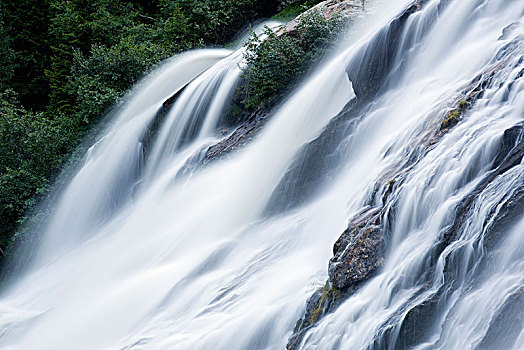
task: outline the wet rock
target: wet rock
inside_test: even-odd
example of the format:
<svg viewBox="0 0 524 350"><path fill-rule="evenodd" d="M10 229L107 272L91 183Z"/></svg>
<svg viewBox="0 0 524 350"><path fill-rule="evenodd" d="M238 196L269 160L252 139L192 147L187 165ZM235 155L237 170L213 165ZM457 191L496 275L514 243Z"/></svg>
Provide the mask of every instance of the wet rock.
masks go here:
<svg viewBox="0 0 524 350"><path fill-rule="evenodd" d="M209 147L206 152L202 160L203 165L205 165L211 161L219 158L241 147L253 138L258 132L267 120L267 119L270 114L268 109L263 108L259 108L249 115L246 120L227 137L216 144Z"/></svg>
<svg viewBox="0 0 524 350"><path fill-rule="evenodd" d="M145 132L142 137L140 141L142 144L144 161L148 158L152 149L153 145L164 122L166 118L169 111L185 89L189 84L189 83L185 85L174 94L166 100L165 100L160 108L152 120L147 127Z"/></svg>
<svg viewBox="0 0 524 350"><path fill-rule="evenodd" d="M325 286L314 293L307 303L304 315L299 321L287 345L287 349L296 349L301 343L307 331L323 317L334 310L376 272L383 262L386 243L384 229L394 216L394 194L411 170L461 119L466 118L470 109L491 85L494 76L509 63L513 54L521 49L522 43L515 41L502 48L486 71L480 74L458 94L458 98L446 112L440 113L435 124L428 124L420 139L415 140L406 150L406 157L397 164L393 164L379 178L366 208L354 217L334 245L333 256L329 264L329 281ZM520 123L504 131L492 165L492 170L456 208L453 221L433 250L427 264L427 276L423 277L430 281L432 268L445 248L455 239L470 211L476 198L494 179L521 163L524 156L524 125ZM424 334L432 326L424 320L433 318L441 291L438 291L434 296L407 311L395 344L387 344L375 343L379 348L389 346L402 349L418 343L424 338ZM524 209L524 183L502 204L491 223L485 244L495 241L497 236L505 233L512 223L521 216ZM393 332L392 328L385 327L384 332Z"/></svg>
<svg viewBox="0 0 524 350"><path fill-rule="evenodd" d="M476 349L482 350L497 349L510 349L514 348L516 342L522 330L522 326L524 323L524 288L520 288L509 297L504 304L489 326L488 331Z"/></svg>
<svg viewBox="0 0 524 350"><path fill-rule="evenodd" d="M293 334L288 341L286 348L288 350L293 350L299 347L306 332L312 327L326 314L330 313L339 306L341 302L347 298L350 294L354 292L354 289L349 289L344 291L338 290L327 281L323 288L317 290L308 300L306 304L306 309L303 317L297 321Z"/></svg>
<svg viewBox="0 0 524 350"><path fill-rule="evenodd" d="M359 99L364 99L369 98L379 92L386 82L395 62L396 57L400 48L401 37L410 16L421 9L422 0L415 0L402 13L402 14L393 20L385 27L375 34L368 44L355 54L347 66L346 71L351 82L352 82L355 93Z"/></svg>
<svg viewBox="0 0 524 350"><path fill-rule="evenodd" d="M403 320L398 334L396 343L394 345L394 349L402 350L403 349L409 349L424 341L430 333L433 325L433 321L438 314L439 300L442 290L432 298L416 305L408 311ZM384 339L388 339L388 337L381 337Z"/></svg>
<svg viewBox="0 0 524 350"><path fill-rule="evenodd" d="M380 266L384 262L385 240L380 225L381 212L379 208L369 207L357 214L351 221L347 228L336 242L333 249L334 255L329 264L329 278L324 287L316 291L307 301L304 316L297 323L293 333L289 340L286 349L291 350L296 349L300 344L305 333L312 327L325 315L333 311L358 288L361 283L369 278Z"/></svg>
<svg viewBox="0 0 524 350"><path fill-rule="evenodd" d="M523 124L518 124L504 132L499 148L498 152L493 163L492 170L476 187L471 193L460 202L456 209L455 219L450 227L445 233L439 251L442 251L447 245L453 241L460 230L466 219L474 201L481 192L497 177L503 174L512 168L520 164L524 156L524 147L523 128ZM503 212L499 213L499 218L509 215L514 211L509 211L509 205L506 209L507 213ZM518 191L512 195L517 195ZM512 202L515 203L516 199Z"/></svg>
<svg viewBox="0 0 524 350"><path fill-rule="evenodd" d="M299 152L273 192L265 211L268 215L277 214L292 209L302 204L315 195L322 186L335 176L341 162L340 157L342 153L343 140L350 136L364 115L363 106L358 100L352 98L338 115L333 118L316 139L305 145Z"/></svg>
<svg viewBox="0 0 524 350"><path fill-rule="evenodd" d="M370 208L355 218L349 225L336 242L334 246L334 254L329 263L329 280L335 288L343 290L370 277L384 261L384 254L385 242L383 233L380 224L380 210L377 208Z"/></svg>
<svg viewBox="0 0 524 350"><path fill-rule="evenodd" d="M522 124L518 124L506 130L505 130L501 141L498 149L497 156L493 163L493 169L501 166L504 162L508 163L507 166L514 166L519 163L519 157L523 152L524 143L518 142L521 137L522 139L524 126Z"/></svg>
<svg viewBox="0 0 524 350"><path fill-rule="evenodd" d="M501 236L508 232L514 223L522 217L522 213L524 213L524 184L522 184L502 205L493 222L490 228L485 241L485 246L494 246L499 240Z"/></svg>
<svg viewBox="0 0 524 350"><path fill-rule="evenodd" d="M287 349L295 349L299 347L307 331L323 317L334 310L376 272L383 262L386 232L382 232L395 216L395 193L413 167L456 125L469 114L470 109L491 85L494 77L500 72L506 71L515 54L522 51L524 44L522 38L518 38L500 49L486 70L473 79L458 95L454 102L435 111L438 116L434 123L428 123L418 139L406 148L404 158L399 162L390 166L378 179L367 207L353 218L347 228L334 245L333 256L329 264L329 281L325 286L314 293L307 303L304 317L300 319L288 343ZM441 237L440 242L432 249L420 281L431 281L434 267L445 248L456 239L477 198L494 179L521 164L524 157L524 124L520 123L504 131L496 153L493 158L492 169L457 206L451 223ZM426 321L435 318L439 300L448 290L439 290L433 295L396 317L404 317L400 329L386 326L377 337L375 347L382 348L406 349L424 340L433 324ZM494 246L500 237L521 217L524 210L524 183L497 206L497 212L491 216L483 244ZM363 74L360 87L357 81L357 100L364 100L378 91L380 79ZM513 319L520 326L522 314L510 312L522 304L522 290L502 308L500 319ZM495 322L490 327L491 339L495 339L511 348L515 333L513 329L503 332L500 327L504 324ZM382 343L392 338L384 334L398 331L395 344ZM446 263L444 278L452 277L446 270L454 265ZM520 79L524 74L522 69L513 80ZM417 297L427 288L428 284L422 285ZM483 342L489 349L492 343ZM351 79L354 72L347 72ZM502 337L495 336L500 332Z"/></svg>

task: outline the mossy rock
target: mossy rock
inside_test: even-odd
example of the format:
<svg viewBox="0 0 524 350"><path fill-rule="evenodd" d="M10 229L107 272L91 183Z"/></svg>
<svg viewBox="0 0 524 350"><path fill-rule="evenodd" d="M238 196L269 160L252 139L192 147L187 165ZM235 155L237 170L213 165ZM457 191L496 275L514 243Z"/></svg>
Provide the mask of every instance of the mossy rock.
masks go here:
<svg viewBox="0 0 524 350"><path fill-rule="evenodd" d="M469 102L465 100L461 100L460 102L459 100L458 107L459 109L463 110L467 108L469 104Z"/></svg>
<svg viewBox="0 0 524 350"><path fill-rule="evenodd" d="M321 317L331 309L335 302L340 299L341 292L337 289L327 280L326 284L320 289L315 292L310 298L307 303L305 316L299 320L298 319L294 329L294 333L313 326L319 321Z"/></svg>
<svg viewBox="0 0 524 350"><path fill-rule="evenodd" d="M448 129L454 127L459 121L462 113L459 109L455 109L447 113L446 117L442 123L441 126L441 130L444 129Z"/></svg>

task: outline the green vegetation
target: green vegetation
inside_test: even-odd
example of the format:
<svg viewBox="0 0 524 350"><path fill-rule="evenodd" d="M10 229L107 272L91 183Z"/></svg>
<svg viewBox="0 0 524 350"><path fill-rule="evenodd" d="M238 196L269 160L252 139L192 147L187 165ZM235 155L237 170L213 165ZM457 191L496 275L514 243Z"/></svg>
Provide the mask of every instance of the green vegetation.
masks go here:
<svg viewBox="0 0 524 350"><path fill-rule="evenodd" d="M441 124L441 130L446 129L452 128L454 126L459 122L465 109L467 109L470 103L466 100L460 100L457 105L457 108L454 109L450 111L446 114L445 118Z"/></svg>
<svg viewBox="0 0 524 350"><path fill-rule="evenodd" d="M243 73L244 82L240 85L240 89L244 97L242 103L249 109L255 108L268 103L273 102L287 90L292 88L299 79L305 75L312 65L320 61L325 54L333 48L344 23L341 18L336 17L326 20L319 12L313 11L299 18L296 30L278 35L267 29L264 33L269 37L263 42L257 35L253 34L246 44L247 50L245 57L248 64Z"/></svg>
<svg viewBox="0 0 524 350"><path fill-rule="evenodd" d="M295 325L293 333L295 333L302 329L304 329L315 325L323 315L326 311L333 307L334 303L335 305L342 295L342 292L331 285L330 281L326 281L326 284L317 292L320 292L320 296L316 304L311 305L310 306L308 302L308 307L311 306L311 309L308 309L304 319L298 319Z"/></svg>
<svg viewBox="0 0 524 350"><path fill-rule="evenodd" d="M76 120L59 115L52 119L46 117L44 113L27 111L18 102L15 93L11 90L6 90L0 93L0 200L1 225L0 248L5 249L9 242L10 235L16 228L17 223L23 214L35 201L35 195L42 195L49 186L49 180L59 169L62 159L78 136L75 131L78 127L74 124Z"/></svg>
<svg viewBox="0 0 524 350"><path fill-rule="evenodd" d="M331 297L332 292L332 288L330 287L328 282L326 282L326 284L322 290L322 293L318 304L314 310L312 311L311 316L309 320L307 320L307 326L311 326L315 324L323 313L325 310L327 302L328 303L332 296Z"/></svg>
<svg viewBox="0 0 524 350"><path fill-rule="evenodd" d="M467 108L469 103L467 103L469 102L465 100L461 100L460 102L459 100L458 107L459 109L463 109Z"/></svg>
<svg viewBox="0 0 524 350"><path fill-rule="evenodd" d="M271 18L280 21L288 21L296 17L308 9L315 5L319 3L324 0L310 0L306 1L288 0L289 1L284 0L279 8L282 10Z"/></svg>

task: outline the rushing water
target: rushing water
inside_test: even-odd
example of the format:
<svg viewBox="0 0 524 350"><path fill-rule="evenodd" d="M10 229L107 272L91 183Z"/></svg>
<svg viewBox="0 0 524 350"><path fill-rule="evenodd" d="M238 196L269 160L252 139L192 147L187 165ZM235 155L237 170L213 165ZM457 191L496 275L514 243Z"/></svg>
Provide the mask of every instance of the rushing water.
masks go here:
<svg viewBox="0 0 524 350"><path fill-rule="evenodd" d="M524 3L517 1L427 1L398 28L394 20L412 1L383 1L350 34L347 46L323 65L280 106L251 143L229 156L196 170L187 177L176 176L194 154L223 138L217 129L239 77L242 51L206 50L187 53L170 60L133 90L100 140L93 146L56 204L31 267L8 286L0 297L0 348L5 349L283 349L310 295L325 283L332 245L347 226L348 219L370 204L386 208L387 256L381 268L339 307L306 332L300 345L303 349L383 349L412 347L418 349L524 349L523 299L524 277L524 212L519 207L513 220L501 229L496 220L505 203L524 183L524 164L520 163L491 178L504 131L524 121L524 57ZM315 177L315 189L304 195L304 179L313 177L301 167L315 149L314 141L355 95L362 94L366 72L361 67L379 63L380 88L364 97L356 116L342 125L321 156L327 159ZM463 119L429 147L424 138L431 129L439 128L442 118L476 77L488 70L494 73L482 96L464 114ZM403 179L384 203L373 199L380 179L405 165ZM454 239L442 247L442 235L452 224L460 204L477 189ZM409 311L427 305L423 322L415 325L415 336L405 336ZM163 101L178 94L161 122L157 120ZM522 142L522 130L514 145Z"/></svg>

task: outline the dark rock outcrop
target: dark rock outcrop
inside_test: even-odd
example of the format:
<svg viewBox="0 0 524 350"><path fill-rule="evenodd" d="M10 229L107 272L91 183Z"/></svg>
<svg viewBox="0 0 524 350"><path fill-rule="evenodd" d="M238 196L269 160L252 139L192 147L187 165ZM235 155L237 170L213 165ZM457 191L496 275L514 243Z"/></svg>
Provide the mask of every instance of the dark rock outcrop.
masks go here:
<svg viewBox="0 0 524 350"><path fill-rule="evenodd" d="M144 161L148 158L152 149L154 143L160 131L169 111L189 84L188 82L174 94L166 100L165 100L160 108L156 113L152 120L147 127L145 132L142 137L140 141L142 144Z"/></svg>
<svg viewBox="0 0 524 350"><path fill-rule="evenodd" d="M307 301L304 316L297 322L294 332L287 345L288 350L296 349L300 344L305 333L312 327L325 315L333 311L359 287L360 283L368 279L380 267L384 260L385 248L385 240L380 223L382 213L380 208L368 207L355 216L335 244L333 249L334 255L329 264L329 279L325 286L314 293Z"/></svg>
<svg viewBox="0 0 524 350"><path fill-rule="evenodd" d="M239 126L227 137L216 144L209 147L206 151L202 161L204 166L205 165L213 160L220 158L244 145L252 139L258 132L267 120L270 114L268 109L260 108L250 114L243 123Z"/></svg>
<svg viewBox="0 0 524 350"><path fill-rule="evenodd" d="M321 186L335 176L341 161L340 157L342 153L339 149L343 140L350 136L364 115L363 104L354 99L347 103L340 113L332 119L316 139L310 142L303 147L293 161L275 189L265 209L266 214L275 214L292 209L302 204L317 193Z"/></svg>
<svg viewBox="0 0 524 350"><path fill-rule="evenodd" d="M329 263L329 281L337 289L344 290L353 285L365 280L381 265L384 260L384 256L385 242L383 232L380 226L380 208L371 208L366 210L355 218L349 225L336 242L333 249L334 254Z"/></svg>
<svg viewBox="0 0 524 350"><path fill-rule="evenodd" d="M403 33L409 17L414 13L421 10L422 0L416 0L386 26L377 32L371 40L358 52L356 52L347 66L346 71L352 83L355 93L359 99L369 98L378 93L386 82L396 60L397 55L400 49L401 37Z"/></svg>
<svg viewBox="0 0 524 350"><path fill-rule="evenodd" d="M427 270L429 276L432 270L430 266L434 265L440 255L449 244L453 242L460 233L478 197L495 179L521 163L524 156L523 123L519 123L504 131L500 141L489 172L481 182L469 193L462 200L456 207L451 223L442 236L440 241L433 249ZM487 69L473 80L468 88L461 93L463 99L458 102L454 110L460 110L460 115L456 123L442 127L432 136L436 139L429 144L436 142L464 117L467 117L468 110L477 100L483 96L485 90L491 86L494 78L503 67L507 68L513 53L519 51L522 46L522 40L517 40L503 47ZM451 291L440 289L428 299L410 309L403 319L394 349L403 349L408 348L423 341L425 334L433 325L426 321L435 317L440 299L445 297ZM486 224L486 230L483 243L487 252L499 242L501 236L507 232L521 216L524 211L524 183L498 205L498 212L488 215L491 222ZM444 276L448 279L452 278L453 264L446 263ZM478 263L483 266L488 262L484 260ZM490 335L487 339L501 339ZM518 75L515 79L522 78Z"/></svg>
<svg viewBox="0 0 524 350"><path fill-rule="evenodd" d="M497 155L493 163L492 170L476 187L473 191L468 194L459 204L456 209L455 218L452 225L445 231L443 240L440 244L440 252L455 239L468 216L468 212L472 209L472 204L477 197L495 178L503 174L512 168L521 163L524 156L524 148L523 125L519 124L505 131L501 141ZM504 217L510 214L502 212L500 218Z"/></svg>
<svg viewBox="0 0 524 350"><path fill-rule="evenodd" d="M494 179L520 163L524 155L524 142L521 138L523 130L523 124L518 124L504 132L497 154L492 166L493 170L482 182L459 203L456 209L453 222L444 234L441 240L432 253L433 265L442 252L460 233L470 210L473 210L475 201L478 197ZM433 326L426 320L434 318L437 313L439 299L443 297L443 294L449 292L441 289L429 299L417 305L408 311L401 325L395 349L405 349L417 344L424 339L425 334ZM499 241L502 235L506 233L522 215L524 211L524 183L502 202L497 213L493 213L489 216L492 220L484 235L485 239L483 243L487 251L493 249ZM506 320L515 317L522 317L522 313L507 314L502 311ZM449 279L447 270L454 264L446 264L445 275ZM522 306L522 291L516 294ZM495 336L491 335L484 339L501 339ZM489 329L498 329L496 322ZM486 340L483 348L487 348L488 340ZM482 261L479 263L485 265L488 261ZM507 330L512 334L513 330Z"/></svg>

